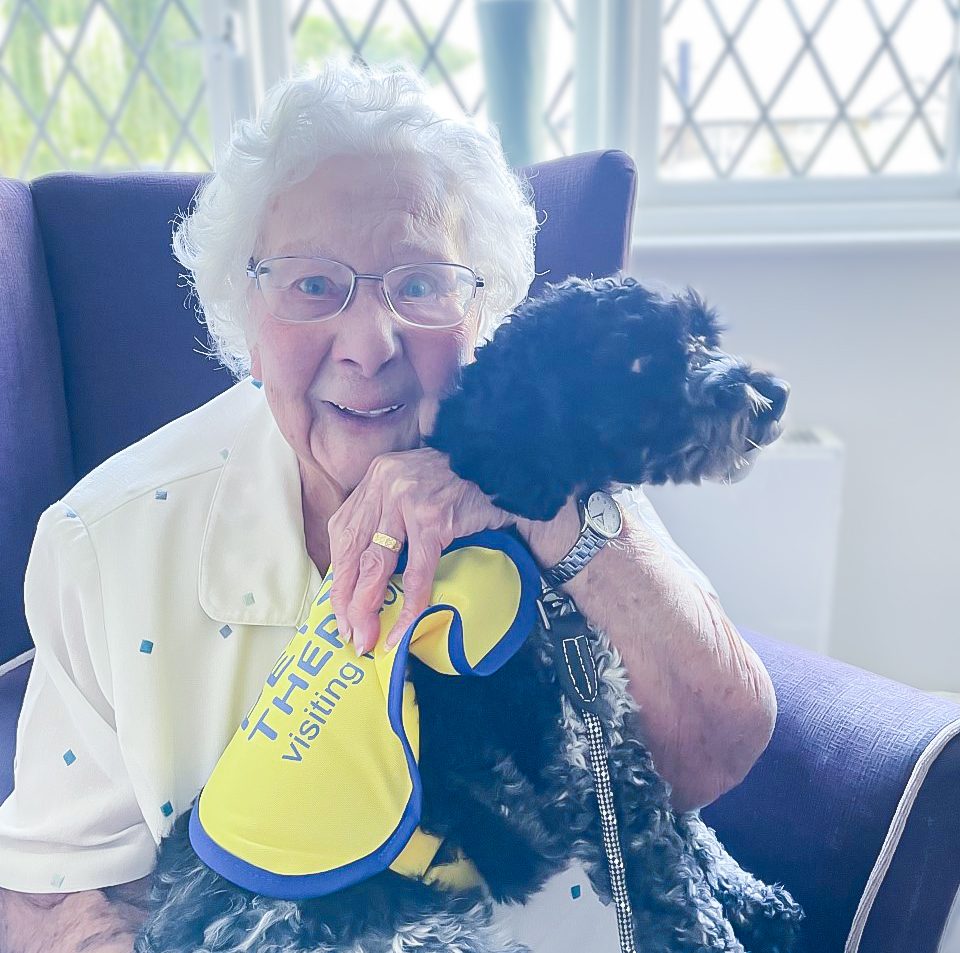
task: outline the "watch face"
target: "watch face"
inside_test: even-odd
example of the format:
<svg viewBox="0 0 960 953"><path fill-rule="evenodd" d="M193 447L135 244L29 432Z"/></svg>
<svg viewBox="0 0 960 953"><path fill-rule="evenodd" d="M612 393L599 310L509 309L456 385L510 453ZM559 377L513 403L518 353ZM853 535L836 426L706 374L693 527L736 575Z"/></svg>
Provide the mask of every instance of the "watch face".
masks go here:
<svg viewBox="0 0 960 953"><path fill-rule="evenodd" d="M594 491L586 502L586 509L589 520L596 530L608 539L619 535L622 522L622 515L614 499L608 494L602 491Z"/></svg>

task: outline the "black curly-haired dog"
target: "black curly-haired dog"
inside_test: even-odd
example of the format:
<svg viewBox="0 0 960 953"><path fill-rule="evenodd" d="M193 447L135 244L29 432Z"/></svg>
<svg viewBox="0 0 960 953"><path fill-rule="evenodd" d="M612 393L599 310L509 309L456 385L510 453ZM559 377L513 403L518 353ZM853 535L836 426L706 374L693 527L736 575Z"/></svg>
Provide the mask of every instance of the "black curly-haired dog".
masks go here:
<svg viewBox="0 0 960 953"><path fill-rule="evenodd" d="M583 864L599 897L609 903L611 887L583 724L557 680L551 634L538 624L517 654L488 678L450 679L411 657L409 672L420 708L420 772L423 786L422 829L443 838L439 864L461 849L480 871L486 886L453 892L387 870L335 894L304 901L274 900L235 886L202 864L189 846L186 811L162 845L151 891L152 915L137 940L136 953L296 953L448 953L527 953L527 947L504 941L492 924L492 900L523 902L575 859ZM430 445L449 454L452 470L478 484L499 506L530 519L550 520L573 492L615 485L738 479L756 451L778 438L789 386L719 350L720 324L694 291L666 299L630 279L570 279L523 305L462 370L459 388L441 403ZM782 885L767 886L739 867L695 811L678 814L643 742L621 659L602 632L587 629L600 677L600 700L637 948L641 953L788 952L794 947L803 913ZM450 710L459 712L457 733L445 728Z"/></svg>

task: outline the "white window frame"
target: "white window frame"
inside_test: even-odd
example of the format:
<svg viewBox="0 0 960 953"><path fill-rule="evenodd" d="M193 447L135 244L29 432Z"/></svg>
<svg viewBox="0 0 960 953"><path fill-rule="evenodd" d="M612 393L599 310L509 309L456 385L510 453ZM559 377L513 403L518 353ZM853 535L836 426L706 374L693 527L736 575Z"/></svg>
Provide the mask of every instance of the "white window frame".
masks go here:
<svg viewBox="0 0 960 953"><path fill-rule="evenodd" d="M628 152L636 163L638 179L634 239L636 245L699 244L838 239L901 240L960 239L960 66L955 62L951 77L952 121L947 143L949 172L926 175L894 175L860 179L826 178L765 181L759 180L667 181L658 176L662 0L578 0L578 31L575 76L578 80L575 121L593 107L593 114L577 123L577 150L611 146Z"/></svg>
<svg viewBox="0 0 960 953"><path fill-rule="evenodd" d="M204 36L204 66L215 161L219 160L230 139L231 131L236 120L254 117L267 90L279 79L289 74L292 68L292 46L289 31L289 0L201 0L201 24Z"/></svg>
<svg viewBox="0 0 960 953"><path fill-rule="evenodd" d="M629 153L637 166L637 200L634 245L749 243L838 240L960 240L960 65L952 70L951 94L956 105L947 145L952 171L937 175L896 176L855 179L664 181L658 175L662 0L576 0L574 147L577 152L616 147ZM236 119L254 115L266 89L292 69L289 0L202 0L206 74L215 153L218 157Z"/></svg>

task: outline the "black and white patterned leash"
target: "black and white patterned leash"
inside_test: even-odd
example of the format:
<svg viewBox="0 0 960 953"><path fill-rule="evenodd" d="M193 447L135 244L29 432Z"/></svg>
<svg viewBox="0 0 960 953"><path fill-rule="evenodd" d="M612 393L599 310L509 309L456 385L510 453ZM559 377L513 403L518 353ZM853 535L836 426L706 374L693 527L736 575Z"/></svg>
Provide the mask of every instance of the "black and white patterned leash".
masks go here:
<svg viewBox="0 0 960 953"><path fill-rule="evenodd" d="M586 632L586 621L569 596L556 591L543 579L538 608L545 629L552 634L555 667L566 694L579 713L585 725L590 755L590 762L598 803L603 841L616 911L621 953L635 953L632 910L625 880L625 868L620 842L612 786L609 771L607 741L599 714L599 674Z"/></svg>

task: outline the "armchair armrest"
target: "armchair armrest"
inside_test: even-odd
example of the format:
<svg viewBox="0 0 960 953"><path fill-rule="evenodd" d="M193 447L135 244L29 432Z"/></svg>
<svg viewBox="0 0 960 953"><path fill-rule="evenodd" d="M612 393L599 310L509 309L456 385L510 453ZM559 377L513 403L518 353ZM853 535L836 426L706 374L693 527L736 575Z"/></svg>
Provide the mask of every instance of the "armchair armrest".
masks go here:
<svg viewBox="0 0 960 953"><path fill-rule="evenodd" d="M858 668L740 629L766 665L778 695L778 717L771 743L743 782L701 812L740 864L763 879L784 883L807 912L804 937L804 953L871 953L908 949L915 953L936 953L960 880L960 706Z"/></svg>

